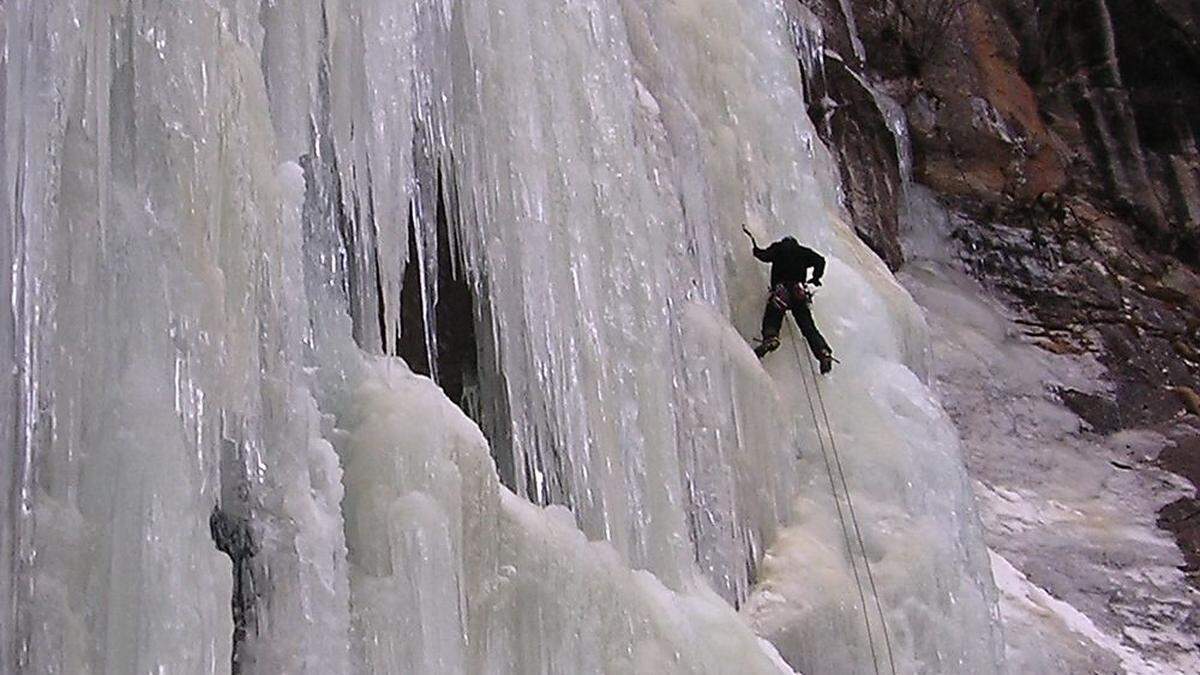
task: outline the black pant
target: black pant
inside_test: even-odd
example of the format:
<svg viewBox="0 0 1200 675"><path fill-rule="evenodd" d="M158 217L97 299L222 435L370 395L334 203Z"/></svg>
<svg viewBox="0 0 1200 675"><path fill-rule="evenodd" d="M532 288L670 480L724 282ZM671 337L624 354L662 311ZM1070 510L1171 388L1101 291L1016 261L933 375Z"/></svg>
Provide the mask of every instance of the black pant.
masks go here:
<svg viewBox="0 0 1200 675"><path fill-rule="evenodd" d="M816 326L808 303L792 300L788 305L811 351L817 358L832 353L829 345ZM762 325L762 335L764 342L778 337L785 317L786 310L779 308L772 300L768 300L764 314Z"/></svg>

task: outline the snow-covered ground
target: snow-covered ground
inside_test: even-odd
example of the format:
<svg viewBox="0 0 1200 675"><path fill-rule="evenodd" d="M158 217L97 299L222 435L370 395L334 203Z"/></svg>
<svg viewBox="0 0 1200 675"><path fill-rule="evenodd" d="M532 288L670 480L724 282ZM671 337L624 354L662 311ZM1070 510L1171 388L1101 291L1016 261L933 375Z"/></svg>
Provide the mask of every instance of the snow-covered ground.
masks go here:
<svg viewBox="0 0 1200 675"><path fill-rule="evenodd" d="M932 337L930 381L959 427L979 501L1005 622L1011 672L1200 673L1197 634L1198 595L1179 569L1184 559L1170 535L1155 526L1158 508L1189 493L1192 488L1176 476L1156 468L1153 461L1171 439L1153 431L1125 431L1103 436L1063 405L1056 392L1066 389L1097 395L1105 394L1104 368L1091 356L1056 355L1038 348L1023 336L1014 314L961 269L946 215L930 204L927 196L915 187L916 212L906 243L911 260L900 279L926 311Z"/></svg>

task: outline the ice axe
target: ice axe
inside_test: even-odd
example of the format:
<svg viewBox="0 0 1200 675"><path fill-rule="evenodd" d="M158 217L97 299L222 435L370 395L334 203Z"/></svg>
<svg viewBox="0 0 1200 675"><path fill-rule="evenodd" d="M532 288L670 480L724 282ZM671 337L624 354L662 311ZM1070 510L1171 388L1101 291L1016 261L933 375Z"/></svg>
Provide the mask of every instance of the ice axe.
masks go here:
<svg viewBox="0 0 1200 675"><path fill-rule="evenodd" d="M741 230L751 239L753 247L758 248L757 242L753 234L752 234L744 223Z"/></svg>

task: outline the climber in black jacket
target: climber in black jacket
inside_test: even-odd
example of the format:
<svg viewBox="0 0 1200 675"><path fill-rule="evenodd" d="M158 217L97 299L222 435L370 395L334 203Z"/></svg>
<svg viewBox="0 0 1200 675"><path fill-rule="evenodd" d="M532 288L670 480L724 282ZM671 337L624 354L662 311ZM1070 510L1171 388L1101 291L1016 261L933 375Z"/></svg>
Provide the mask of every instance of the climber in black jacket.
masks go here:
<svg viewBox="0 0 1200 675"><path fill-rule="evenodd" d="M811 295L807 285L819 286L826 267L825 259L813 250L801 245L793 237L785 237L764 249L759 247L750 232L744 228L753 243L753 254L758 259L772 264L771 277L771 294L765 309L762 325L762 342L754 351L760 359L780 346L779 335L786 312L791 311L814 356L819 360L821 373L826 374L832 369L833 359L832 350L816 326L810 309Z"/></svg>

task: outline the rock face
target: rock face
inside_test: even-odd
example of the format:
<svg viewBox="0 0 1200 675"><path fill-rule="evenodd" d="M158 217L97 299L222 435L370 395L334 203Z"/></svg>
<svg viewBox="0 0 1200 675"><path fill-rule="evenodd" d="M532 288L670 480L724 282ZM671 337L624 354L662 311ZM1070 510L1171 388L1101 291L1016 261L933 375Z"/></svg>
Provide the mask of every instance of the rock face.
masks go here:
<svg viewBox="0 0 1200 675"><path fill-rule="evenodd" d="M826 24L826 45L840 56L817 89L813 113L836 151L852 163L888 129L862 87L868 79L904 102L913 134L917 179L947 195L994 207L1032 205L1038 197L1087 198L1132 228L1146 247L1196 267L1200 200L1200 152L1196 149L1200 116L1200 5L1179 0L982 0L961 3L961 9L923 63L913 55L922 50L895 7L924 3L920 0L883 3L809 0L808 7ZM897 241L880 242L880 249L899 250ZM848 34L847 25L858 26L858 41ZM852 180L851 193L863 182Z"/></svg>
<svg viewBox="0 0 1200 675"><path fill-rule="evenodd" d="M900 151L898 141L876 96L846 61L836 57L827 59L824 74L816 90L821 98L810 98L813 118L822 120L820 128L825 141L837 153L843 188L847 195L846 203L857 232L870 247L894 270L903 264L903 255L898 239L898 206L902 200L903 178L898 158ZM856 114L840 114L839 108L852 108Z"/></svg>
<svg viewBox="0 0 1200 675"><path fill-rule="evenodd" d="M814 0L809 2L788 4L802 50L813 50L811 57L803 62L808 112L824 142L836 156L841 175L846 207L861 238L895 271L903 264L899 227L899 208L908 167L901 165L901 158L909 153L902 108L865 78L864 48L847 26L853 26L839 0Z"/></svg>
<svg viewBox="0 0 1200 675"><path fill-rule="evenodd" d="M1048 387L1047 393L1076 413L1098 440L1133 431L1158 434L1167 441L1148 459L1200 485L1200 423L1195 395L1200 383L1200 3L1185 0L801 0L822 23L828 55L823 78L813 78L810 114L842 163L847 206L865 240L895 269L906 258L896 217L905 214L904 154L875 94L887 94L902 105L911 137L912 179L932 189L943 206L955 215L953 233L965 268L1019 311L1025 340L1055 354L1091 359L1105 367L1100 393ZM1162 508L1158 525L1173 532L1187 558L1186 570L1195 586L1200 579L1200 502L1188 497ZM938 6L954 8L944 22L932 27L910 19Z"/></svg>
<svg viewBox="0 0 1200 675"><path fill-rule="evenodd" d="M1057 116L1069 125L1055 129L1065 136L1081 132L1094 182L1136 223L1157 247L1177 255L1194 266L1197 262L1197 211L1200 207L1200 156L1196 147L1200 99L1200 6L1181 0L1075 0L1071 2L1041 1L1027 30L1036 43L1025 61L1043 97L1059 107L1070 104L1073 114Z"/></svg>

